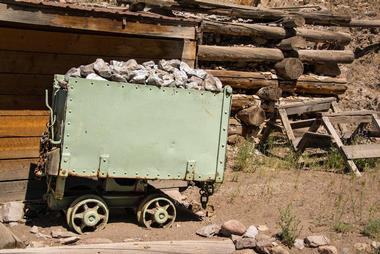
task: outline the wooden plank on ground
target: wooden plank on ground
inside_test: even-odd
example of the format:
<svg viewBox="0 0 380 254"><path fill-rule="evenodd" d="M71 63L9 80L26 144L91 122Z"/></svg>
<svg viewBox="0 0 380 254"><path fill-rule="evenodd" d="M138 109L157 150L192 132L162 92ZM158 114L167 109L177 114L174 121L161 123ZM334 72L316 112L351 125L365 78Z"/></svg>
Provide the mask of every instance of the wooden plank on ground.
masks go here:
<svg viewBox="0 0 380 254"><path fill-rule="evenodd" d="M359 145L343 146L342 148L348 159L361 159L376 158L380 158L380 144L365 144L363 145Z"/></svg>
<svg viewBox="0 0 380 254"><path fill-rule="evenodd" d="M46 184L44 180L20 180L18 181L8 181L0 182L0 202L6 202L20 200L20 201L31 200L40 200L45 192L45 188Z"/></svg>
<svg viewBox="0 0 380 254"><path fill-rule="evenodd" d="M15 159L13 160L0 160L0 181L22 180L26 180L32 178L33 174L37 161L37 159Z"/></svg>
<svg viewBox="0 0 380 254"><path fill-rule="evenodd" d="M158 59L162 58L169 59L173 58L184 59L195 59L195 41L186 40L187 43L183 40L163 39L156 38L156 39L147 38L90 34L86 34L63 32L55 32L34 30L7 28L0 28L0 49L7 50L35 52L56 53L71 55L87 55L101 57L115 57L127 59L130 58L149 59ZM192 49L183 44L194 44Z"/></svg>
<svg viewBox="0 0 380 254"><path fill-rule="evenodd" d="M376 114L372 114L373 118L373 119L372 123L377 132L379 132L380 134L380 119L378 115Z"/></svg>
<svg viewBox="0 0 380 254"><path fill-rule="evenodd" d="M12 6L2 3L0 5L0 18L1 22L42 26L56 28L69 29L73 29L85 31L92 31L113 34L117 33L127 35L125 34L144 36L164 37L171 38L195 39L195 25L188 22L171 21L174 24L164 24L167 23L164 19L153 19L149 18L149 22L144 22L144 19L141 14L138 18L136 14L135 20L137 17L140 22L133 20L126 15L120 16L116 15L112 15L112 18L96 17L94 12L89 15L84 13L67 15L66 11L63 7L60 11L44 11L41 5L35 12L32 7L28 8L9 8Z"/></svg>
<svg viewBox="0 0 380 254"><path fill-rule="evenodd" d="M86 245L64 246L57 247L37 248L18 249L6 250L0 250L0 253L24 253L47 254L65 253L86 254L91 254L95 252L105 254L122 253L145 254L162 254L166 253L177 254L228 254L232 253L235 249L233 242L230 240L186 240L184 241L168 241L146 242L134 242L122 243L102 244Z"/></svg>
<svg viewBox="0 0 380 254"><path fill-rule="evenodd" d="M48 122L49 116L0 116L0 138L3 137L40 137L42 133L46 130L46 126Z"/></svg>
<svg viewBox="0 0 380 254"><path fill-rule="evenodd" d="M40 138L38 137L24 137L20 138L0 138L0 159L8 159L29 158L36 158L39 156L39 152Z"/></svg>

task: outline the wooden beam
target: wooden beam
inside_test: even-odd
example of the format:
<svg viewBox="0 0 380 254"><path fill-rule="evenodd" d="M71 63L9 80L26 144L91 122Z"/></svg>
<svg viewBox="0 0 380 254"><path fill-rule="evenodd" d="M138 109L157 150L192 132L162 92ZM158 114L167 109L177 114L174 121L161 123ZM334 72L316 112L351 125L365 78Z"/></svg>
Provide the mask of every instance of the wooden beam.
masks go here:
<svg viewBox="0 0 380 254"><path fill-rule="evenodd" d="M43 196L45 192L46 184L44 180L19 180L17 181L8 181L0 182L0 203L12 201L23 201L42 200Z"/></svg>
<svg viewBox="0 0 380 254"><path fill-rule="evenodd" d="M347 158L347 157L342 148L344 146L339 136L331 122L330 123L329 117L324 116L323 115L322 120L324 126L328 132L332 137L339 150L340 150L342 155L344 156L345 162L347 166L356 176L360 177L362 175L361 174L358 169L353 160Z"/></svg>
<svg viewBox="0 0 380 254"><path fill-rule="evenodd" d="M347 25L343 25L343 26L354 27L371 28L379 28L380 26L380 19L374 20L360 20L352 19Z"/></svg>
<svg viewBox="0 0 380 254"><path fill-rule="evenodd" d="M0 253L7 253L11 254L22 253L48 254L63 253L90 254L94 253L94 250L101 253L108 254L114 254L116 249L117 253L149 254L162 254L166 253L179 254L207 254L211 253L216 254L231 254L235 249L233 242L230 240L186 240L184 241L178 241L134 242L104 244L82 245L66 246L20 249L0 250Z"/></svg>
<svg viewBox="0 0 380 254"><path fill-rule="evenodd" d="M287 38L291 36L299 36L304 38L308 41L317 42L330 42L345 45L349 44L352 39L350 34L346 33L340 32L325 31L305 28L297 28L294 30L284 29L283 27L263 25L256 24L236 23L221 22L207 21L202 21L201 31L209 33L222 34L236 36L240 36L259 37L272 40L279 40Z"/></svg>
<svg viewBox="0 0 380 254"><path fill-rule="evenodd" d="M53 53L69 55L74 58L77 56L83 56L87 55L101 57L133 58L158 59L162 58L169 59L175 58L182 59L195 60L195 55L196 47L195 40L179 40L167 39L138 38L130 36L123 36L88 34L83 34L71 32L58 32L35 30L8 28L0 27L0 49L5 50L34 52L39 53Z"/></svg>
<svg viewBox="0 0 380 254"><path fill-rule="evenodd" d="M262 87L273 86L279 86L283 91L287 92L303 94L332 95L336 95L343 94L347 89L347 81L342 78L323 77L311 75L302 75L297 81L291 81L279 79L277 75L269 72L248 72L238 71L216 70L207 70L207 71L221 80L224 85L228 85L235 89L257 90Z"/></svg>
<svg viewBox="0 0 380 254"><path fill-rule="evenodd" d="M48 122L49 116L0 116L0 123L1 121L0 130L0 138L3 137L40 137L45 130L47 129L46 126Z"/></svg>
<svg viewBox="0 0 380 254"><path fill-rule="evenodd" d="M305 63L351 63L354 61L355 57L353 51L349 50L298 50L297 52L300 60Z"/></svg>
<svg viewBox="0 0 380 254"><path fill-rule="evenodd" d="M286 134L291 142L293 146L293 147L295 150L297 146L296 143L296 139L290 124L288 117L287 111L284 109L280 108L278 111L283 125L285 130Z"/></svg>
<svg viewBox="0 0 380 254"><path fill-rule="evenodd" d="M38 158L39 154L40 137L24 137L20 138L0 138L0 159L9 159L30 158Z"/></svg>
<svg viewBox="0 0 380 254"><path fill-rule="evenodd" d="M65 8L51 8L46 11L43 5L34 5L20 7L20 4L15 3L11 4L0 3L0 24L14 24L22 26L29 26L33 25L51 28L71 29L83 31L91 31L111 34L112 33L126 34L144 36L160 37L186 39L195 40L195 24L190 22L186 22L172 21L173 25L165 24L165 19L157 17L145 18L142 15L133 17L127 14L121 15L115 14L110 18L95 15L99 13L88 11L70 11ZM147 18L151 22L146 22Z"/></svg>
<svg viewBox="0 0 380 254"><path fill-rule="evenodd" d="M365 159L376 158L380 158L380 144L366 144L362 145L359 145L343 146L342 149L346 155L348 159Z"/></svg>
<svg viewBox="0 0 380 254"><path fill-rule="evenodd" d="M210 61L223 62L228 61L251 62L275 62L280 61L285 58L283 54L280 49L268 48L261 48L239 47L211 46L206 45L198 45L198 60L203 61Z"/></svg>
<svg viewBox="0 0 380 254"><path fill-rule="evenodd" d="M15 159L13 160L0 160L0 182L4 181L25 180L33 178L35 166L37 162L37 159Z"/></svg>

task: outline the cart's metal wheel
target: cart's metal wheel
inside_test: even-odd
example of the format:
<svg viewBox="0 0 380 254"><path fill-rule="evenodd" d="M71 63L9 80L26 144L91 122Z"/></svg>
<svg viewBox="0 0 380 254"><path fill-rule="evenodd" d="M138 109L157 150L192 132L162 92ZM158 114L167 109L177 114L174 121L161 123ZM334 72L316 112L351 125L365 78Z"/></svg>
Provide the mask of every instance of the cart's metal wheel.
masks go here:
<svg viewBox="0 0 380 254"><path fill-rule="evenodd" d="M98 196L94 195L83 195L73 201L67 211L66 217L69 227L79 234L91 231L95 231L103 229L106 225L108 221L109 214L109 210L104 200Z"/></svg>
<svg viewBox="0 0 380 254"><path fill-rule="evenodd" d="M174 222L176 218L176 209L174 205L171 200L164 196L157 194L151 195L144 199L140 205L137 212L137 219L140 224L148 228L153 227L158 227L167 228L171 226Z"/></svg>

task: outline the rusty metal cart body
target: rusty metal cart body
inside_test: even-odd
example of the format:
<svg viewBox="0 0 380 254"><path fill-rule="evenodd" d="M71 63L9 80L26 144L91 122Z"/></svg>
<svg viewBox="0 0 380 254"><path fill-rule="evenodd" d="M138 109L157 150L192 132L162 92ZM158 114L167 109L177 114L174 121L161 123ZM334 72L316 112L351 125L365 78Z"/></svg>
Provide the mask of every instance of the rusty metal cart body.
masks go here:
<svg viewBox="0 0 380 254"><path fill-rule="evenodd" d="M67 221L69 226L78 233L103 228L108 221L109 207L137 207L137 216L140 223L146 226L166 227L172 225L176 215L175 200L159 191L161 189L176 187L184 189L191 183L200 187L202 196L201 201L206 203L215 183L222 183L224 174L228 123L230 111L232 89L228 87L218 93L170 87L161 88L152 86L78 78L70 78L68 82L63 82L64 77L56 74L53 92L50 124L48 134L42 138L41 146L43 161L43 170L48 182L47 202L50 209L63 209L67 211ZM86 179L90 183L70 188L69 179Z"/></svg>

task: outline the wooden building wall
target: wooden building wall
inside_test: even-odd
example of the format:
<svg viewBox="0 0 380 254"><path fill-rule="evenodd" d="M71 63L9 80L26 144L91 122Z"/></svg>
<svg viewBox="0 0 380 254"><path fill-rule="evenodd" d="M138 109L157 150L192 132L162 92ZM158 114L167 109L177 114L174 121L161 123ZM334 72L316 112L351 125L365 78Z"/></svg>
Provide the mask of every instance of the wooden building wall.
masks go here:
<svg viewBox="0 0 380 254"><path fill-rule="evenodd" d="M82 31L49 31L37 29L28 29L17 27L0 25L0 202L19 199L33 199L40 196L39 190L44 186L44 182L33 180L33 166L39 155L39 139L47 124L48 116L44 100L45 89L51 90L54 74L63 74L72 67L93 62L97 58L123 60L133 58L141 62L149 60L170 59L181 59L194 65L196 46L195 40L175 38L167 38L147 37L136 35L95 34Z"/></svg>

